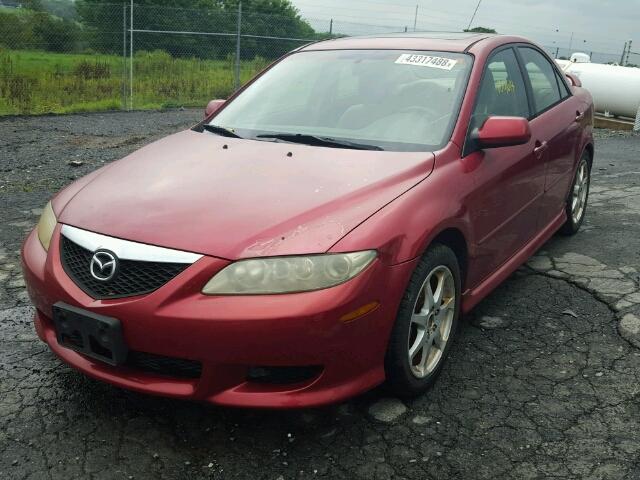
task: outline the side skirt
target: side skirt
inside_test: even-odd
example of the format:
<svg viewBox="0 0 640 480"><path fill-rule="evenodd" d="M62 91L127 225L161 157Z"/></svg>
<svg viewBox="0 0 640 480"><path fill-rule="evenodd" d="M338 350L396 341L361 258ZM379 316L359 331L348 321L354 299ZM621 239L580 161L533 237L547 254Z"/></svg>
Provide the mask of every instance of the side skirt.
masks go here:
<svg viewBox="0 0 640 480"><path fill-rule="evenodd" d="M492 291L512 274L516 269L527 261L546 241L550 239L559 228L563 225L566 220L566 211L563 209L560 214L526 245L521 250L516 253L476 287L464 292L462 300L462 312L467 313Z"/></svg>

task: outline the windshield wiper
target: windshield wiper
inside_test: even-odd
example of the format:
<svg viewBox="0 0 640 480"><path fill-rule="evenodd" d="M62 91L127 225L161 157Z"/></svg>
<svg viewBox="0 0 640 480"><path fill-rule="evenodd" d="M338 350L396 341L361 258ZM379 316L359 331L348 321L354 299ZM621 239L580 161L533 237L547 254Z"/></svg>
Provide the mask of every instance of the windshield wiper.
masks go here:
<svg viewBox="0 0 640 480"><path fill-rule="evenodd" d="M222 136L236 138L243 138L238 135L230 129L223 127L209 124L205 124L202 128L208 131Z"/></svg>
<svg viewBox="0 0 640 480"><path fill-rule="evenodd" d="M260 134L255 137L259 139L275 139L282 140L287 142L305 144L315 146L324 146L334 148L343 148L363 150L372 150L383 151L381 147L375 145L355 143L345 140L341 140L328 137L321 137L313 135L303 134L274 133L272 134Z"/></svg>

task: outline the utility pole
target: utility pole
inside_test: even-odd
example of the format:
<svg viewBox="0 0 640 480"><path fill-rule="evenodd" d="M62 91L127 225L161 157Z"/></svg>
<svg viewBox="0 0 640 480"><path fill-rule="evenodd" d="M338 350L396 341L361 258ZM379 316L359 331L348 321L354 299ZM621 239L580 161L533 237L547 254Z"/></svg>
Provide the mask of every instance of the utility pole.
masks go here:
<svg viewBox="0 0 640 480"><path fill-rule="evenodd" d="M477 4L473 14L469 22L469 24L467 28L467 30L470 30L473 22L480 6L482 1L483 0L479 0Z"/></svg>
<svg viewBox="0 0 640 480"><path fill-rule="evenodd" d="M629 40L627 49L625 62L624 64L625 66L629 64L629 60L632 48L632 40Z"/></svg>
<svg viewBox="0 0 640 480"><path fill-rule="evenodd" d="M625 42L623 50L620 61L620 65L624 65L625 58L627 49L628 42Z"/></svg>
<svg viewBox="0 0 640 480"><path fill-rule="evenodd" d="M240 58L241 46L240 48L241 40L241 30L242 8L242 1L238 2L237 25L236 49L235 70L235 87L237 90L240 86Z"/></svg>
<svg viewBox="0 0 640 480"><path fill-rule="evenodd" d="M414 19L414 25L413 29L415 33L417 26L417 22L418 10L419 6L417 3L416 5Z"/></svg>
<svg viewBox="0 0 640 480"><path fill-rule="evenodd" d="M569 54L571 57L572 53L572 47L574 35L574 32L571 32L570 40L569 45Z"/></svg>

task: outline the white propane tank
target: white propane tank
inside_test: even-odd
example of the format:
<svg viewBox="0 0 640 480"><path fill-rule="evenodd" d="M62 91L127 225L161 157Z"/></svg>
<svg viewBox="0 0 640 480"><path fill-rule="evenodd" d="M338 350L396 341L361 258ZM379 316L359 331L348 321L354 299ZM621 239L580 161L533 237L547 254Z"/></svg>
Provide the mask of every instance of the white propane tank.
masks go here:
<svg viewBox="0 0 640 480"><path fill-rule="evenodd" d="M614 115L635 118L640 106L640 68L624 67L620 66L580 62L582 61L573 62L565 60L557 60L557 62L564 71L576 75L580 80L583 87L590 91L593 97L596 111Z"/></svg>
<svg viewBox="0 0 640 480"><path fill-rule="evenodd" d="M590 63L591 61L589 54L577 52L573 54L572 54L570 58L570 61L574 63Z"/></svg>

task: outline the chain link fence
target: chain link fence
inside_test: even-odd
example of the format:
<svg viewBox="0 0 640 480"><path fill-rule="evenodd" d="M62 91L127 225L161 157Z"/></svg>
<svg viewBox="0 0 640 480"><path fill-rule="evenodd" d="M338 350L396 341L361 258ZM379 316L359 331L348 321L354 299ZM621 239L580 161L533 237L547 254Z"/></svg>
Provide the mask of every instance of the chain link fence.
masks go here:
<svg viewBox="0 0 640 480"><path fill-rule="evenodd" d="M620 64L621 60L622 48L620 53L595 51L584 47L570 49L565 47L561 47L545 45L543 48L547 51L552 58L561 59L569 59L573 53L579 52L584 53L590 56L592 62L606 64Z"/></svg>
<svg viewBox="0 0 640 480"><path fill-rule="evenodd" d="M75 18L62 18L21 8L0 7L0 96L0 114L31 114L35 113L203 106L212 98L224 98L270 63L294 48L333 35L316 29L296 15L279 15L241 10L241 5L232 11L174 8L100 2L78 4ZM332 27L328 22L322 22L327 29Z"/></svg>
<svg viewBox="0 0 640 480"><path fill-rule="evenodd" d="M334 20L301 18L293 9L276 14L260 11L243 10L240 1L231 8L192 9L138 5L133 2L105 3L94 0L77 0L68 11L52 13L15 7L20 3L3 0L0 10L0 115L74 112L197 106L202 107L212 98L227 98L234 90L272 62L289 51L307 43L337 36L388 33L412 30L412 25L372 25ZM619 61L614 54L592 52L593 61ZM569 56L571 52L565 49L545 47L554 57Z"/></svg>

